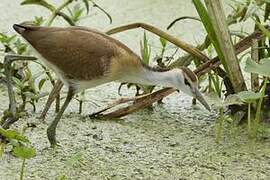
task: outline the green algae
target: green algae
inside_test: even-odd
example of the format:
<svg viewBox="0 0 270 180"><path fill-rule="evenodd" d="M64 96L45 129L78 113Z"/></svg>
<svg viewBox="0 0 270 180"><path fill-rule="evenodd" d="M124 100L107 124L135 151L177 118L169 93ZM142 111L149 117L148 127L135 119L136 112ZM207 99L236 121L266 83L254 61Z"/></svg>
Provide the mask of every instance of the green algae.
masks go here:
<svg viewBox="0 0 270 180"><path fill-rule="evenodd" d="M245 127L226 127L223 134L220 145L215 143L215 133L214 125L217 118L215 112L208 113L200 106L191 106L191 99L185 95L176 93L164 99L164 104L154 106L152 110L146 109L128 116L120 120L106 120L90 119L77 114L78 105L74 100L61 120L57 129L57 135L60 145L57 149L50 149L46 134L47 124L54 119L54 112L50 111L45 123L41 123L37 118L44 104L45 99L38 103L37 113L30 114L18 122L12 127L20 130L28 123L35 123L38 127L31 129L27 129L25 134L30 140L37 151L37 156L26 162L25 179L119 179L270 179L270 147L269 136L266 132L257 142L248 140ZM107 0L100 4L109 11L114 18L114 22L110 27L130 22L145 21L162 28L166 27L175 16L187 15L196 15L193 7L188 0L175 2L174 0L162 1L146 0L142 1L117 1ZM8 31L13 23L27 20L35 14L46 13L37 9L28 7L22 8L18 5L20 0L14 1L12 5L9 0L1 0L0 9L4 11L0 19L0 30ZM113 83L87 90L87 98L101 106L113 99L117 98L117 85ZM0 180L19 179L20 160L10 155L7 148L0 163ZM191 44L202 39L202 25L184 22L171 31ZM119 38L135 50L139 51L139 45L138 32L127 32L115 37ZM99 20L100 14L94 21L82 21L82 25L97 27L100 29L109 28L107 23ZM88 101L84 106L83 115L93 112L98 108ZM6 93L3 88L0 97L2 103L0 107L1 112L8 106ZM127 11L137 15L127 15ZM125 90L124 95L132 95Z"/></svg>
<svg viewBox="0 0 270 180"><path fill-rule="evenodd" d="M165 105L155 106L153 110L143 110L127 117L122 120L100 120L85 118L75 113L71 114L67 112L60 123L56 133L61 146L56 149L50 149L45 130L48 124L39 123L35 116L22 119L19 123L34 122L38 123L36 128L32 130L28 129L26 133L38 153L36 157L26 162L26 179L53 179L64 175L68 179L212 179L267 179L270 175L270 144L268 140L262 140L255 142L250 142L244 128L239 127L237 132L229 137L230 131L226 129L220 145L215 143L215 139L214 122L216 118L214 114L208 114L201 107L201 110L190 108L188 97L179 96L177 93L165 99ZM1 162L0 170L1 174L4 179L11 179L18 176L19 168L19 160L9 155L5 154ZM50 122L53 118L53 112L46 118ZM179 100L185 103L181 105L175 102ZM102 96L107 97L104 91ZM21 124L17 124L19 128Z"/></svg>

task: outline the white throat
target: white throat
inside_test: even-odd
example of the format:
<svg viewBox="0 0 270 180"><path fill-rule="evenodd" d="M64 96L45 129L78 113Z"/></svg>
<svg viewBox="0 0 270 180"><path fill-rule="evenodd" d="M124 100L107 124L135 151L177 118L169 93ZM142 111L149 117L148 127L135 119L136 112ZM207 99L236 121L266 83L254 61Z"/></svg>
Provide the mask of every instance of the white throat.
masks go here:
<svg viewBox="0 0 270 180"><path fill-rule="evenodd" d="M181 75L181 73L177 72L180 70L174 69L167 71L162 72L158 71L153 71L147 68L143 68L142 70L137 73L133 73L131 72L125 79L126 82L136 83L146 85L159 85L165 87L174 87L177 83L179 80L179 75Z"/></svg>

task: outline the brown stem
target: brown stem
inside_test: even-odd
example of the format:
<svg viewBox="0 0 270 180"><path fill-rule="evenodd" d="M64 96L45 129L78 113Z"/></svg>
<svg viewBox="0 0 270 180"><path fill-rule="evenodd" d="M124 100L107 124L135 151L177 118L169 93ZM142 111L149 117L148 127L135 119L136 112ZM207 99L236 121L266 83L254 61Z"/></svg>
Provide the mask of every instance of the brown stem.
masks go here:
<svg viewBox="0 0 270 180"><path fill-rule="evenodd" d="M37 59L34 57L28 56L10 55L6 55L4 59L4 66L6 78L7 86L8 90L9 102L9 110L11 113L11 117L7 119L3 123L2 127L6 129L13 123L17 121L19 119L17 116L17 112L16 101L14 92L12 84L11 65L14 61L21 60L26 60L33 61Z"/></svg>
<svg viewBox="0 0 270 180"><path fill-rule="evenodd" d="M259 61L259 54L258 45L259 47L258 41L253 40L251 52L251 57L254 61L258 63ZM252 91L257 92L259 91L259 78L258 74L252 73L251 74L251 87Z"/></svg>
<svg viewBox="0 0 270 180"><path fill-rule="evenodd" d="M52 11L52 14L47 23L47 26L50 26L54 20L57 16L58 15L62 16L64 19L68 16L63 16L64 13L60 13L62 9L66 7L68 5L74 1L72 0L65 0L67 1L63 2L64 3L60 5L56 10Z"/></svg>
<svg viewBox="0 0 270 180"><path fill-rule="evenodd" d="M133 102L135 103L127 107L105 114L102 115L102 117L121 117L146 107L159 100L169 95L176 90L169 88L165 88L160 90L159 90L145 97L144 97L139 101ZM259 40L265 37L265 35L260 31L256 31L236 44L234 46L236 54L239 54L247 49L251 47L254 40ZM213 69L217 68L221 64L217 56L210 61L203 64L198 68L194 71L197 75L197 76L201 76ZM269 29L269 27L266 28Z"/></svg>
<svg viewBox="0 0 270 180"><path fill-rule="evenodd" d="M206 39L204 43L200 46L196 47L191 46L186 43L159 29L150 25L143 23L132 23L134 24L130 24L111 29L106 33L110 35L131 29L138 28L140 27L149 31L169 41L179 47L183 49L187 52L190 53L190 56L186 56L186 61L190 61L195 57L196 57L203 62L208 62L210 59L202 53L201 54L201 50L208 46L209 46L210 42L207 36ZM226 80L226 85L227 89L233 89L229 78L225 78L226 74L226 73L222 68L218 67L217 68L213 70L221 77ZM174 67L182 65L181 64L179 60L171 64L170 67Z"/></svg>
<svg viewBox="0 0 270 180"><path fill-rule="evenodd" d="M178 58L176 61L172 62L169 66L171 68L183 66L187 66L191 63L194 58L191 54L187 54L183 56ZM211 42L208 36L207 35L203 43L195 47L199 50L202 51L208 48L211 44Z"/></svg>
<svg viewBox="0 0 270 180"><path fill-rule="evenodd" d="M109 18L110 24L112 23L112 17L111 16L107 11L97 4L92 0L89 0L92 2L93 6L94 7L98 8L100 10Z"/></svg>
<svg viewBox="0 0 270 180"><path fill-rule="evenodd" d="M76 25L73 21L69 16L62 12L57 12L56 14L62 17L63 17L63 19L67 20L65 21L69 23L69 25L74 26Z"/></svg>
<svg viewBox="0 0 270 180"><path fill-rule="evenodd" d="M252 46L253 40L257 40L257 41L265 37L265 36L262 32L258 30L253 33L240 41L236 44L234 45L235 49L235 53L238 54L246 50ZM212 69L214 69L220 65L221 63L218 57L215 57L210 61L203 64L194 71L198 76L200 76L208 72ZM265 27L269 30L270 30L270 27Z"/></svg>
<svg viewBox="0 0 270 180"><path fill-rule="evenodd" d="M165 88L161 90L160 90L150 94L151 95L146 96L141 99L138 99L134 104L123 108L109 113L104 115L103 117L107 117L114 118L121 117L136 111L139 109L141 109L151 105L151 104L176 91L175 89L171 88Z"/></svg>
<svg viewBox="0 0 270 180"><path fill-rule="evenodd" d="M114 101L106 106L107 107L103 108L100 110L94 113L89 115L89 117L99 117L97 116L103 112L107 111L107 110L112 108L120 104L126 103L132 101L136 102L137 100L137 102L143 99L144 101L144 97L150 94L144 94L144 95L132 97L124 98L116 99L118 100Z"/></svg>
<svg viewBox="0 0 270 180"><path fill-rule="evenodd" d="M191 45L190 45L171 35L151 25L144 23L133 23L131 24L130 24L118 27L110 30L105 33L109 34L109 35L117 33L131 29L140 28L142 28L151 32L167 40L175 45L180 48L191 54L196 58L197 58L203 62L206 62L210 59L199 50Z"/></svg>

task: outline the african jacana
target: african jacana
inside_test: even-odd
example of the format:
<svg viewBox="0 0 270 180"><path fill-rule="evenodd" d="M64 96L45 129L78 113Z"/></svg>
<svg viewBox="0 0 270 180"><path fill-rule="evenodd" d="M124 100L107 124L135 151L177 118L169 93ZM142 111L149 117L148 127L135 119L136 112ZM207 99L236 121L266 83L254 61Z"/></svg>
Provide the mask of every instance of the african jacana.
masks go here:
<svg viewBox="0 0 270 180"><path fill-rule="evenodd" d="M161 69L157 70L142 63L141 58L126 46L117 40L99 31L83 27L69 27L65 28L59 27L41 27L21 25L14 24L13 28L27 41L28 41L37 52L44 63L56 73L56 74L68 88L68 93L65 101L57 115L48 128L47 131L48 138L52 146L56 146L56 140L55 135L57 125L62 115L75 93L83 90L89 88L113 81L138 83L148 85L160 85L166 87L174 87L199 100L204 105L206 109L210 110L209 106L198 89L198 81L196 75L189 69L185 67L170 69Z"/></svg>

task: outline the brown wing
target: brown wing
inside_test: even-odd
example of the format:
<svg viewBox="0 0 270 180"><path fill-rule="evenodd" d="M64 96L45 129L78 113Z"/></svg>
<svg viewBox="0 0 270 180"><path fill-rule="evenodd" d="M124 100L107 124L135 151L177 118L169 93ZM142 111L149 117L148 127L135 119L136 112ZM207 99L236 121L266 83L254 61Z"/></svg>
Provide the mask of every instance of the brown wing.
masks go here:
<svg viewBox="0 0 270 180"><path fill-rule="evenodd" d="M59 68L64 74L66 78L70 79L89 80L104 75L109 69L111 62L112 57L119 55L117 49L118 44L113 41L104 34L93 31L81 29L77 27L78 28L39 28L36 30L26 31L23 35L25 39L29 41L36 50L48 61Z"/></svg>

